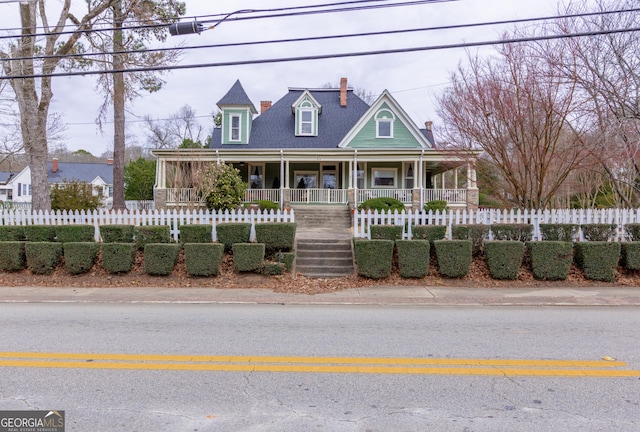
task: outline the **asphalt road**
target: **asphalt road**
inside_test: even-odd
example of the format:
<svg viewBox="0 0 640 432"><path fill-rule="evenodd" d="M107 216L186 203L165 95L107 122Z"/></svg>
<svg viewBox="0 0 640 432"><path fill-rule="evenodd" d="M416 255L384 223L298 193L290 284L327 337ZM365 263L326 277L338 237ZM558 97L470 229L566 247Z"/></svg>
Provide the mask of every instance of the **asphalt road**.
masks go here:
<svg viewBox="0 0 640 432"><path fill-rule="evenodd" d="M177 304L0 304L0 410L65 409L68 431L514 431L561 430L570 431L640 431L640 315L635 307L412 307Z"/></svg>

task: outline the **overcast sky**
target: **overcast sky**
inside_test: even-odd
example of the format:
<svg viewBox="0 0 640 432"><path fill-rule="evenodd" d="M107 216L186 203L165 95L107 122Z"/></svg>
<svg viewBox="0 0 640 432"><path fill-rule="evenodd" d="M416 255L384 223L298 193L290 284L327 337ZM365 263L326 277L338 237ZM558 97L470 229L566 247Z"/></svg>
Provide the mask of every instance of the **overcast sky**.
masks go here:
<svg viewBox="0 0 640 432"><path fill-rule="evenodd" d="M282 63L176 70L164 75L165 88L156 94L146 94L129 104L128 127L129 143L146 146L141 119L146 115L163 120L188 103L199 116L207 116L217 108L216 103L238 78L258 109L261 100L276 101L286 93L288 87L320 87L327 83L337 84L341 77L348 77L349 85L379 94L387 88L419 126L432 119L437 136L438 119L435 112L436 96L446 88L450 73L465 57L464 49L454 49ZM297 17L224 22L214 29L201 34L169 38L164 46L213 44L428 27L545 16L555 14L559 0L459 0L453 2L428 4L366 11L336 13ZM392 49L449 44L498 39L506 27L487 27L327 41L185 51L180 61L182 65ZM67 124L66 145L69 150L85 149L96 155L112 149L112 124L108 124L101 135L95 123L101 99L95 92L95 77L55 77L52 111L60 113ZM334 2L319 0L309 2L298 0L186 0L188 17L225 13L241 9L260 9ZM0 28L17 27L19 23L17 3L0 4ZM207 135L212 125L208 118L201 118ZM482 48L481 54L490 54L491 48ZM58 6L61 1L49 1L50 5Z"/></svg>

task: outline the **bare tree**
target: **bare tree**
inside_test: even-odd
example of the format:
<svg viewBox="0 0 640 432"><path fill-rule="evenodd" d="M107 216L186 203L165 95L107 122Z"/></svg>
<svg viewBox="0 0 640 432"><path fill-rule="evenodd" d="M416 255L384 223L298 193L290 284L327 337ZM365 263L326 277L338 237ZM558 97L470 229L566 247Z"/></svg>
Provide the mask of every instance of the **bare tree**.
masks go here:
<svg viewBox="0 0 640 432"><path fill-rule="evenodd" d="M179 111L169 116L169 118L164 120L154 120L149 116L145 116L145 122L147 130L147 141L150 147L157 148L178 148L186 139L195 142L202 142L203 129L198 119L196 111L189 105L184 105Z"/></svg>
<svg viewBox="0 0 640 432"><path fill-rule="evenodd" d="M56 22L51 24L46 13L44 0L37 0L30 2L21 2L19 6L22 32L20 37L5 51L0 52L3 67L6 77L21 77L10 79L10 83L16 98L19 110L22 140L31 172L33 191L32 210L49 210L51 205L46 167L48 148L47 125L51 100L53 96L52 77L47 75L53 73L60 64L62 57L76 49L76 43L85 31L91 30L95 18L105 11L116 0L106 0L88 3L88 11L80 20L70 13L71 0L64 0ZM44 56L43 60L34 60L36 53ZM41 37L45 46L39 46L36 41ZM43 74L42 78L34 77L38 70ZM41 22L38 27L38 16Z"/></svg>
<svg viewBox="0 0 640 432"><path fill-rule="evenodd" d="M114 28L110 38L103 33L88 35L92 51L102 55L97 59L92 57L88 64L97 64L107 71L115 72L101 75L97 86L105 96L99 118L100 124L105 117L108 107L113 106L114 124L114 145L113 150L114 168L114 186L113 209L125 209L124 190L125 137L125 102L139 96L141 91L155 92L160 90L164 83L159 76L159 71L150 71L131 73L125 73L128 67L152 67L169 64L176 62L180 53L176 50L157 52L146 51L146 47L154 40L164 41L168 35L166 25L176 21L185 11L185 3L174 0L112 0L110 7L110 14L105 14L102 18ZM136 25L145 25L128 30L125 37L124 27L126 22L132 22Z"/></svg>
<svg viewBox="0 0 640 432"><path fill-rule="evenodd" d="M452 84L440 97L438 111L445 124L446 139L460 148L483 148L487 160L499 176L500 184L492 186L505 192L499 197L507 204L525 208L544 208L550 205L553 198L569 175L581 165L586 150L579 131L579 124L573 116L575 105L575 84L556 73L550 61L538 54L539 47L521 44L506 44L497 48L494 56L484 60L471 54L467 55L467 66L460 66L451 76Z"/></svg>
<svg viewBox="0 0 640 432"><path fill-rule="evenodd" d="M591 125L589 132L597 143L592 154L599 160L605 174L609 178L621 204L628 207L634 207L640 204L640 35L636 30L563 40L562 44L556 43L555 52L562 51L568 61L556 63L557 69L568 79L575 80L579 89L580 115L587 119ZM636 11L616 14L603 14L563 20L546 27L559 34L639 28L640 16ZM562 8L561 13L573 13L627 9L637 7L637 0L598 0L594 8L591 1L582 0L571 2Z"/></svg>

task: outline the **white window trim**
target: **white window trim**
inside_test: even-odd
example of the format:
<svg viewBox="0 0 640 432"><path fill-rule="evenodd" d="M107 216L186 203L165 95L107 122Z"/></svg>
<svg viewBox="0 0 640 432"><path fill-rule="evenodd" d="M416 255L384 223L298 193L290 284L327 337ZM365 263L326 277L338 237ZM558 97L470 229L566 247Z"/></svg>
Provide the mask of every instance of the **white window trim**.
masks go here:
<svg viewBox="0 0 640 432"><path fill-rule="evenodd" d="M336 184L334 189L338 189L338 171L337 167L333 169L325 169L323 165L320 174L320 178L322 185L323 190L324 188L324 175L327 174L332 174L334 175Z"/></svg>
<svg viewBox="0 0 640 432"><path fill-rule="evenodd" d="M299 135L304 136L315 136L315 123L314 118L315 120L314 111L316 111L312 108L302 108L298 110L299 116L299 121L298 125ZM309 121L303 121L303 113L309 113L311 117ZM303 124L309 124L310 128L310 132L304 132L303 128Z"/></svg>
<svg viewBox="0 0 640 432"><path fill-rule="evenodd" d="M392 112L387 109L382 109L376 113L375 117L376 127L376 138L383 139L390 139L394 138L394 127L395 117ZM389 123L389 135L380 135L380 123Z"/></svg>
<svg viewBox="0 0 640 432"><path fill-rule="evenodd" d="M415 190L417 184L416 181L416 172L415 167L413 162L404 162L403 165L403 188L407 189L406 188L406 181L409 179L413 180L413 187ZM412 175L410 178L407 174L408 169L409 171L409 167L411 167L413 171Z"/></svg>
<svg viewBox="0 0 640 432"><path fill-rule="evenodd" d="M229 141L232 142L241 142L242 140L242 116L239 114L231 114L229 118ZM233 132L234 130L233 121L236 117L238 120L238 125L237 129L238 133L238 138L236 139L233 138Z"/></svg>
<svg viewBox="0 0 640 432"><path fill-rule="evenodd" d="M393 189L397 188L398 181L397 168L379 167L371 167L372 184L372 188ZM393 171L393 185L376 185L375 183L376 179L375 172L378 171Z"/></svg>

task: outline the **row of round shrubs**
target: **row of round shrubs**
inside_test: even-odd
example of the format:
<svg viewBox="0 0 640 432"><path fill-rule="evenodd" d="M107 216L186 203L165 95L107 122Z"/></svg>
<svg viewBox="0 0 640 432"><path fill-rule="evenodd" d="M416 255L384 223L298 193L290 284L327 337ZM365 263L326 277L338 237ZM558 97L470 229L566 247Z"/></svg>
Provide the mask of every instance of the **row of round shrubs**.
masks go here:
<svg viewBox="0 0 640 432"><path fill-rule="evenodd" d="M577 233L573 227L549 224L541 227L545 241L531 241L533 227L529 225L495 225L491 227L495 241L488 241L489 226L483 225L454 226L452 232L453 240L445 240L446 226L412 226L413 240L402 240L402 226L371 226L371 241L358 239L354 242L359 275L372 278L384 278L390 275L394 248L397 254L399 275L403 277L422 278L428 274L430 256L436 256L439 272L443 277L458 278L468 275L473 257L485 258L491 274L494 279L517 279L523 261L531 262L531 269L535 278L543 280L565 280L573 261L583 270L585 278L612 282L615 278L615 269L619 264L630 270L640 270L640 241L636 241L640 225L629 225L626 232L630 242L621 243L594 240L598 238L610 238L617 226L607 225L603 226L591 225L585 231L590 241L575 243L571 241Z"/></svg>

